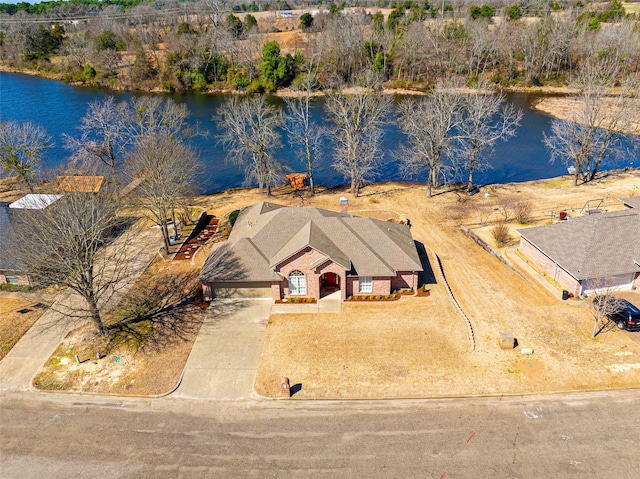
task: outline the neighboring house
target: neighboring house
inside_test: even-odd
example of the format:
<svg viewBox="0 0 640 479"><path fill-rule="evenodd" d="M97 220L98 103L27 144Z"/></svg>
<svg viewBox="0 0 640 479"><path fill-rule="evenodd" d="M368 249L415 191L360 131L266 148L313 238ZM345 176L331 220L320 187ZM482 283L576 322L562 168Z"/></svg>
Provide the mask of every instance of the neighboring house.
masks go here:
<svg viewBox="0 0 640 479"><path fill-rule="evenodd" d="M8 207L14 209L18 209L41 210L46 208L58 200L63 197L63 195L57 194L28 194L14 202L9 204Z"/></svg>
<svg viewBox="0 0 640 479"><path fill-rule="evenodd" d="M28 285L32 284L31 276L24 265L17 258L16 249L20 246L15 237L14 227L18 221L28 221L31 214L37 214L36 211L44 209L58 201L64 195L40 194L28 194L13 203L0 202L0 284L7 284Z"/></svg>
<svg viewBox="0 0 640 479"><path fill-rule="evenodd" d="M73 176L57 176L58 187L61 191L68 192L93 193L98 193L102 187L105 177L103 176L80 176L77 175Z"/></svg>
<svg viewBox="0 0 640 479"><path fill-rule="evenodd" d="M409 226L366 218L346 216L336 212L316 208L288 207L266 202L262 202L241 210L228 241L215 246L206 261L199 278L203 285L204 297L209 300L215 297L270 297L274 299L293 297L309 297L317 299L339 290L343 299L350 295L364 294L386 295L395 290L418 287L418 273L423 270Z"/></svg>
<svg viewBox="0 0 640 479"><path fill-rule="evenodd" d="M597 290L608 289L635 289L640 287L640 209L632 208L623 210L575 218L548 226L535 227L518 230L521 236L519 250L540 266L548 275L565 289L576 296L585 295Z"/></svg>
<svg viewBox="0 0 640 479"><path fill-rule="evenodd" d="M14 250L16 243L13 226L20 215L24 214L24 210L9 207L10 203L4 202L0 202L0 284L8 284L31 285L31 279L25 267L16 257Z"/></svg>

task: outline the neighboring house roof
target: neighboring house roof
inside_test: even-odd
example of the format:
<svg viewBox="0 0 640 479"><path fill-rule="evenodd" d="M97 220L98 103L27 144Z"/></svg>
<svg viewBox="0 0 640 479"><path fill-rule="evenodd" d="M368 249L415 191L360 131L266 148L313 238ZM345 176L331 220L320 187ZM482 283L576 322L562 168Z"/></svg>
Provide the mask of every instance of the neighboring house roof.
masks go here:
<svg viewBox="0 0 640 479"><path fill-rule="evenodd" d="M6 202L0 202L0 270L5 271L25 271L26 267L17 259L14 250L17 243L13 226L20 215L25 214L20 210L11 210L9 207L10 203Z"/></svg>
<svg viewBox="0 0 640 479"><path fill-rule="evenodd" d="M579 280L639 272L640 270L640 210L628 209L619 211L575 218L552 225L517 230L523 237L575 278Z"/></svg>
<svg viewBox="0 0 640 479"><path fill-rule="evenodd" d="M37 210L46 208L53 203L64 196L59 194L28 194L13 203L9 204L9 208L18 209L33 209Z"/></svg>
<svg viewBox="0 0 640 479"><path fill-rule="evenodd" d="M636 208L640 209L640 196L633 196L635 197L621 198L620 201L626 206L632 208Z"/></svg>
<svg viewBox="0 0 640 479"><path fill-rule="evenodd" d="M201 282L235 281L277 281L283 278L275 272L277 266L309 246L325 255L311 267L317 267L329 260L343 267L349 274L363 276L395 276L398 271L422 271L422 267L408 226L368 218L348 217L336 212L316 208L288 207L271 203L263 202L241 210L228 241L214 248L205 262L200 278Z"/></svg>
<svg viewBox="0 0 640 479"><path fill-rule="evenodd" d="M59 188L63 191L68 192L97 193L101 188L104 181L104 176L59 176L57 177Z"/></svg>

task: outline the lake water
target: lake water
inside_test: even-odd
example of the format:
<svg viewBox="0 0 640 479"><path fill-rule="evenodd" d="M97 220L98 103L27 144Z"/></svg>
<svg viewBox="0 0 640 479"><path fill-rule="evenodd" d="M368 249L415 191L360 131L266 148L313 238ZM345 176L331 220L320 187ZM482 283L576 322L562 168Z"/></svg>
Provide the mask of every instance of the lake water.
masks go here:
<svg viewBox="0 0 640 479"><path fill-rule="evenodd" d="M0 121L14 120L22 122L29 121L42 125L53 139L54 147L46 151L43 168L52 167L63 163L68 155L63 145L62 134L76 135L80 119L85 114L88 103L113 95L119 100L128 100L132 94L109 92L97 89L75 87L59 82L26 75L0 72ZM530 108L536 96L525 94L512 94L506 98L525 113L516 137L505 143L497 143L491 168L477 173L474 180L478 184L500 183L531 180L558 176L566 173L566 169L562 163L549 164L550 155L542 143L543 131L549 131L551 118ZM243 173L236 165L225 163L225 154L218 142L219 131L212 118L227 98L223 95L187 94L162 94L187 105L191 113L190 122L197 123L206 136L194 138L190 144L198 153L204 167L197 181L200 192L215 192L243 185ZM376 180L411 180L424 181L424 178L407 178L401 174L399 162L393 155L403 140L403 136L394 123L385 128L384 157ZM346 179L332 169L331 143L328 139L323 154L314 171L315 183L330 186L347 183ZM283 132L284 147L277 153L277 157L286 163L291 170L302 172L306 170L305 164L288 145L286 136ZM322 107L323 102L320 98L314 107L313 116L320 123L326 123L327 119ZM633 165L633 157L608 163L607 168L620 168ZM272 96L269 100L284 108L284 101Z"/></svg>

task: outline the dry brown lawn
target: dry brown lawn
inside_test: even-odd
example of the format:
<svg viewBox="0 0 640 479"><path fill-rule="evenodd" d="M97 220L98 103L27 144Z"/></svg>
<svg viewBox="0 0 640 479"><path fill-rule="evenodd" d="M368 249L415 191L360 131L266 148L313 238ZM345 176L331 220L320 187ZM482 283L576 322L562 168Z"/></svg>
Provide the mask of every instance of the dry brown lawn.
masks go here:
<svg viewBox="0 0 640 479"><path fill-rule="evenodd" d="M576 215L588 199L604 198L608 209L620 208L616 198L640 194L640 171L610 173L587 185L572 187L570 177L485 187L475 197L443 188L431 199L425 197L425 186L405 183L374 184L363 189L359 198L350 197L345 188L321 189L314 198L286 187L274 188L274 197L266 198L253 189L241 189L195 198L194 203L221 218L232 211L265 199L287 205L315 206L338 210L340 196L348 196L350 213L382 219L411 219L413 238L425 244L436 277L429 298L405 297L395 302L343 304L342 314L274 315L270 320L255 390L266 396L278 396L280 380L284 375L303 387L294 398L359 398L449 396L454 395L520 393L632 387L640 387L640 333L623 332L607 327L595 340L591 340L592 317L583 301L560 301L533 278L531 270L518 267L515 273L460 232L460 224L475 226L500 220L500 209L506 200L527 199L533 203L531 224L543 224L551 220L546 212L573 208ZM44 371L41 387L125 394L154 394L169 391L177 382L204 314L188 302L174 309L176 318L187 318L185 332L177 342L171 328L184 323L168 320L156 339L139 347L112 350L105 359L94 360L99 343L91 341L90 331L78 331L65 340ZM206 253L193 266L186 263L155 263L141 279L139 291L149 292L161 285L160 297L171 296L183 272L193 280ZM448 280L457 299L474 326L475 350L471 350L466 324L444 289L442 277L437 268L436 255L440 257ZM500 332L513 332L520 345L516 350L500 350L496 342ZM640 292L627 292L622 295L640 304ZM489 226L476 230L490 242ZM521 347L531 347L535 353L529 357L520 353ZM77 352L85 362L78 366L72 359ZM522 225L510 224L513 231Z"/></svg>
<svg viewBox="0 0 640 479"><path fill-rule="evenodd" d="M41 316L46 310L46 305L37 299L26 299L20 298L0 297L0 360L5 357L10 350Z"/></svg>
<svg viewBox="0 0 640 479"><path fill-rule="evenodd" d="M541 221L548 221L547 212L572 207L580 209L587 199L603 197L612 210L617 198L640 193L640 171L609 174L588 185L571 187L569 177L484 188L480 194L473 197L445 190L430 199L425 198L425 188L419 185L394 183L373 185L364 189L360 198L350 198L349 212L381 218L410 218L415 239L426 244L432 266L436 269L435 254L440 257L454 293L473 325L477 347L471 352L464 321L446 294L440 274L429 298L405 298L396 303L344 304L341 315L278 315L271 318L256 387L260 394L278 396L279 378L286 376L303 387L295 397L306 398L446 396L451 395L543 392L564 390L636 387L640 384L640 335L607 328L595 340L591 339L592 318L586 305L580 301L561 302L533 278L530 271L514 272L462 234L458 225L486 221L503 198L515 196L528 199L534 203L533 215ZM301 197L281 189L271 201L292 205L301 204L337 209L344 189L328 190L314 197ZM511 352L498 349L497 339L500 332L511 332L518 338L519 347ZM238 192L236 207L250 204L263 199L254 190ZM219 198L221 209L228 208L224 195L209 196L209 207L215 209ZM529 357L519 353L522 347L532 347L535 353ZM629 292L631 300L640 304L640 294Z"/></svg>
<svg viewBox="0 0 640 479"><path fill-rule="evenodd" d="M205 310L198 306L198 290L195 280L199 271L186 262L170 262L156 261L149 267L117 309L111 312L107 321L111 326L108 341L95 335L91 326L87 324L73 331L65 338L35 379L38 388L46 390L59 390L128 395L159 395L172 391L177 385L205 315ZM99 352L106 355L100 359L95 356ZM75 355L79 357L81 363L76 362ZM124 316L129 320L121 322Z"/></svg>

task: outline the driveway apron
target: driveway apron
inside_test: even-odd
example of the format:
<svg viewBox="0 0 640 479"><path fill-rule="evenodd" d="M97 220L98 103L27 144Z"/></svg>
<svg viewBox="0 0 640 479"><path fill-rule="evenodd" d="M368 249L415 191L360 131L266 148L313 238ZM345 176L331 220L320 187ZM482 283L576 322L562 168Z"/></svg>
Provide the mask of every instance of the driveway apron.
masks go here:
<svg viewBox="0 0 640 479"><path fill-rule="evenodd" d="M228 400L244 399L254 396L254 383L259 365L272 304L272 299L235 299L231 300L214 300L210 308L185 366L182 381L172 396L191 398Z"/></svg>

